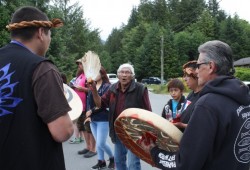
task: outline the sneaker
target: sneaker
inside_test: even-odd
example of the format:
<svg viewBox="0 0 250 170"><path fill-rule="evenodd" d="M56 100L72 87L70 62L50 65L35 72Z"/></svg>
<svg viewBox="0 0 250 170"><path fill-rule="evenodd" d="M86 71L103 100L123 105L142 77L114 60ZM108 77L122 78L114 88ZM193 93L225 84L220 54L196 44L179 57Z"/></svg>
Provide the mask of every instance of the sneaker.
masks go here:
<svg viewBox="0 0 250 170"><path fill-rule="evenodd" d="M102 169L106 168L106 162L104 161L98 160L98 163L94 166L90 169Z"/></svg>
<svg viewBox="0 0 250 170"><path fill-rule="evenodd" d="M68 142L71 144L78 144L82 142L81 140L83 140L79 138L75 138L73 139L72 139Z"/></svg>
<svg viewBox="0 0 250 170"><path fill-rule="evenodd" d="M90 152L87 152L84 156L85 158L89 158L94 156L98 153L96 152L88 151Z"/></svg>
<svg viewBox="0 0 250 170"><path fill-rule="evenodd" d="M83 140L80 136L80 143L85 141L84 140L84 138Z"/></svg>
<svg viewBox="0 0 250 170"><path fill-rule="evenodd" d="M110 161L108 167L110 169L114 169L115 166L114 161L114 157L113 157L108 160Z"/></svg>
<svg viewBox="0 0 250 170"><path fill-rule="evenodd" d="M85 154L89 152L89 150L85 148L85 149L78 151L79 156L80 155Z"/></svg>

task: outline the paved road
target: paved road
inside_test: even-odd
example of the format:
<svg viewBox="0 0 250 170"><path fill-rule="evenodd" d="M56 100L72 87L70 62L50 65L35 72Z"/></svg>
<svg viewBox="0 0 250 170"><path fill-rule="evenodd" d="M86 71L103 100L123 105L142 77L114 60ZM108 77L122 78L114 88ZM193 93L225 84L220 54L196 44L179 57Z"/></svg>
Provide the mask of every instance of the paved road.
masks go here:
<svg viewBox="0 0 250 170"><path fill-rule="evenodd" d="M91 167L97 163L97 156L95 156L91 158L85 158L81 155L79 155L78 156L77 151L81 150L85 147L85 143L77 144L69 144L68 142L64 142L63 145L65 159L66 167L67 170L87 170L91 169ZM168 95L159 95L151 93L149 94L153 112L160 114L164 105L170 98L170 96ZM148 164L143 161L141 161L142 166L142 170L155 170L158 168L155 168ZM111 142L109 138L108 139L113 149L113 145ZM108 159L107 155L105 155L105 159Z"/></svg>

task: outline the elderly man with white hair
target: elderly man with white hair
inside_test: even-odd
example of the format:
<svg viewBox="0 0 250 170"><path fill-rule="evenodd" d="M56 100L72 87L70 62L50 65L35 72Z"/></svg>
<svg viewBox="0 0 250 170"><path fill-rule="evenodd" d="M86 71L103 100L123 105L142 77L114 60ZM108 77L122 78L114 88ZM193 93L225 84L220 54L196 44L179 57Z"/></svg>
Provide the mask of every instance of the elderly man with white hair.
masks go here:
<svg viewBox="0 0 250 170"><path fill-rule="evenodd" d="M111 139L115 146L114 151L115 164L115 168L119 170L141 170L140 159L124 146L115 133L114 122L119 115L122 111L128 108L139 108L151 111L151 105L149 99L148 92L147 88L140 83L136 82L134 78L135 74L133 66L127 63L120 65L117 71L119 81L116 83L110 86L109 90L102 96L99 96L96 89L94 82L90 88L93 93L93 97L97 107L105 107L109 108L109 123L110 135ZM127 159L128 161L128 166L127 163Z"/></svg>

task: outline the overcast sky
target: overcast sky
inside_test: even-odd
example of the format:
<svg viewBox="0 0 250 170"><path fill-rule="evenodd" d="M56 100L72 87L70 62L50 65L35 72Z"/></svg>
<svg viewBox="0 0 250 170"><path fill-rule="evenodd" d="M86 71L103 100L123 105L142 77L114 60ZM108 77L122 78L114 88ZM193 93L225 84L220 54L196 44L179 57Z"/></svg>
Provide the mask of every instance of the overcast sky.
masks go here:
<svg viewBox="0 0 250 170"><path fill-rule="evenodd" d="M99 28L101 32L100 35L103 40L106 40L108 36L111 32L113 28L119 28L123 24L121 23L127 24L127 21L131 13L133 6L137 6L140 2L140 0L80 0L71 0L71 2L79 2L79 4L83 7L84 11L84 18L88 19L90 23L91 28ZM221 0L220 3L220 8L226 12L228 14L235 15L233 14L237 13L241 19L244 19L250 22L250 11L249 13L250 0Z"/></svg>

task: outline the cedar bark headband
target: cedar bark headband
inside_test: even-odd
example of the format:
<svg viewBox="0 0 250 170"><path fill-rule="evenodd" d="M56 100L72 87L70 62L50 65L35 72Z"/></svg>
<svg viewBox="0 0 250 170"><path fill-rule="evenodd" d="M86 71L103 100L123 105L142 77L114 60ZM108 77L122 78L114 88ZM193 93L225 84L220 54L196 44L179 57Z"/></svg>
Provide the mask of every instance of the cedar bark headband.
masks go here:
<svg viewBox="0 0 250 170"><path fill-rule="evenodd" d="M195 79L197 79L196 67L197 61L195 60L191 61L190 61L183 65L183 71L184 75L182 76L186 76L193 77Z"/></svg>
<svg viewBox="0 0 250 170"><path fill-rule="evenodd" d="M40 21L36 20L30 21L23 21L19 23L13 23L6 26L6 28L10 31L17 29L19 29L29 27L42 27L53 28L57 28L63 26L63 22L59 19L57 18L50 21Z"/></svg>

